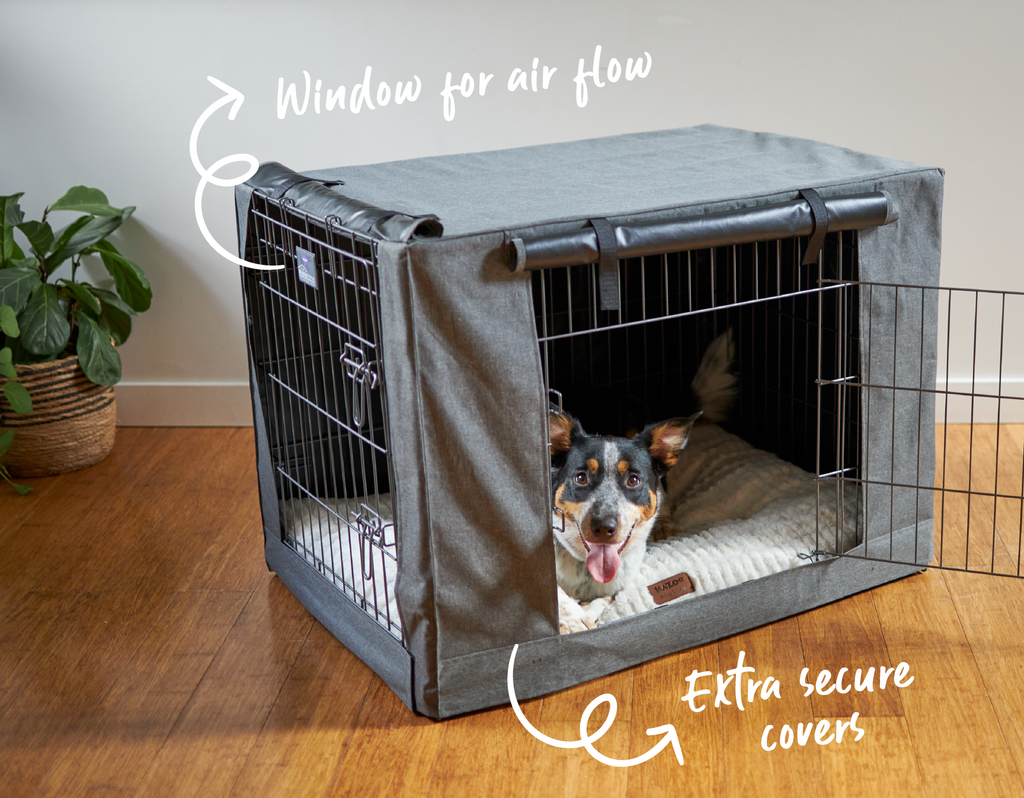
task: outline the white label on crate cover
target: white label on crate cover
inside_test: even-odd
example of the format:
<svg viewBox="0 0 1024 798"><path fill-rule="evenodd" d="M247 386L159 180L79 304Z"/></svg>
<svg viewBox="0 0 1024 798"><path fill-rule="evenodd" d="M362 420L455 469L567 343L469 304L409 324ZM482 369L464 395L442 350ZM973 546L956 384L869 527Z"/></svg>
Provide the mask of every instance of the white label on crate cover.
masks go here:
<svg viewBox="0 0 1024 798"><path fill-rule="evenodd" d="M301 282L315 289L318 289L318 281L315 258L313 253L298 247L295 250L298 277Z"/></svg>

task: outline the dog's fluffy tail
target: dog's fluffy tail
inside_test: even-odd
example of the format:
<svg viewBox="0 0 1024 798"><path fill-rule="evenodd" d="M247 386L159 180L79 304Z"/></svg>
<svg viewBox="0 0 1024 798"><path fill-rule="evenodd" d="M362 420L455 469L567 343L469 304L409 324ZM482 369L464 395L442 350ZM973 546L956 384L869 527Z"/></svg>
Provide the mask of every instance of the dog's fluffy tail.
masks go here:
<svg viewBox="0 0 1024 798"><path fill-rule="evenodd" d="M698 400L704 419L718 423L727 419L730 410L734 404L738 393L738 379L731 369L735 358L735 347L731 328L713 341L706 350L691 387Z"/></svg>

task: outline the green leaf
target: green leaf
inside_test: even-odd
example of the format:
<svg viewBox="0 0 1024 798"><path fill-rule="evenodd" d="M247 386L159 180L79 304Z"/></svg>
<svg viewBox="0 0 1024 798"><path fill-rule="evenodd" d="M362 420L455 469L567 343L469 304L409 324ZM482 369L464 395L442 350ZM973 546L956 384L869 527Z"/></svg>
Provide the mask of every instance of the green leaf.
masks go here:
<svg viewBox="0 0 1024 798"><path fill-rule="evenodd" d="M15 432L13 429L0 434L0 457L2 457L8 450L13 440Z"/></svg>
<svg viewBox="0 0 1024 798"><path fill-rule="evenodd" d="M64 251L73 236L94 218L90 216L83 216L61 229L56 235L56 239L51 248L51 253L56 253ZM54 263L53 269L59 264L54 259L54 255L47 259L49 263ZM70 256L70 255L62 257L63 260Z"/></svg>
<svg viewBox="0 0 1024 798"><path fill-rule="evenodd" d="M89 289L96 297L100 299L105 306L112 306L130 316L137 316L136 311L126 303L114 292L89 285Z"/></svg>
<svg viewBox="0 0 1024 798"><path fill-rule="evenodd" d="M40 258L45 256L54 241L54 234L49 224L45 222L31 221L27 221L17 225L17 228L23 232L28 239L32 251Z"/></svg>
<svg viewBox="0 0 1024 798"><path fill-rule="evenodd" d="M7 346L0 348L0 365L9 364L13 363L13 356L12 349Z"/></svg>
<svg viewBox="0 0 1024 798"><path fill-rule="evenodd" d="M3 392L15 413L23 414L32 412L32 400L27 390L19 383L13 380L4 383L3 388Z"/></svg>
<svg viewBox="0 0 1024 798"><path fill-rule="evenodd" d="M110 242L104 241L95 245L92 249L99 253L107 270L114 279L117 292L127 305L138 312L143 312L150 307L152 296L152 291L148 280L139 266L121 255Z"/></svg>
<svg viewBox="0 0 1024 798"><path fill-rule="evenodd" d="M125 342L131 334L131 318L135 315L135 311L125 304L117 294L113 294L109 291L101 291L98 287L91 290L102 300L103 310L101 318L105 321L114 337L114 342L119 346ZM111 301L106 294L117 300L117 304Z"/></svg>
<svg viewBox="0 0 1024 798"><path fill-rule="evenodd" d="M30 352L23 346L20 338L15 339L8 339L7 342L12 351L12 363L19 365L31 365L46 362L54 361L60 353L40 355Z"/></svg>
<svg viewBox="0 0 1024 798"><path fill-rule="evenodd" d="M117 217L121 215L122 211L109 205L107 198L103 192L97 189L81 186L77 186L72 188L62 197L50 206L50 211L63 210L74 211L100 217Z"/></svg>
<svg viewBox="0 0 1024 798"><path fill-rule="evenodd" d="M24 217L17 200L23 195L23 191L10 196L0 197L0 262L5 262L14 257L22 257L23 254L14 241L13 234L14 225L22 223Z"/></svg>
<svg viewBox="0 0 1024 798"><path fill-rule="evenodd" d="M61 284L67 287L80 305L91 311L94 316L98 316L102 310L100 302L90 291L86 285L68 280L60 280Z"/></svg>
<svg viewBox="0 0 1024 798"><path fill-rule="evenodd" d="M8 305L0 305L0 332L7 336L14 337L18 337L20 333L16 315L12 307Z"/></svg>
<svg viewBox="0 0 1024 798"><path fill-rule="evenodd" d="M39 260L36 256L23 257L19 256L10 260L8 266L16 268L30 268L39 273Z"/></svg>
<svg viewBox="0 0 1024 798"><path fill-rule="evenodd" d="M80 365L89 380L100 385L114 385L120 380L122 368L120 356L110 341L110 334L101 329L99 324L85 313L76 310L74 314L79 326L77 349Z"/></svg>
<svg viewBox="0 0 1024 798"><path fill-rule="evenodd" d="M55 243L50 255L46 260L46 268L47 274L51 274L63 261L99 243L107 243L102 241L120 226L134 211L134 207L130 207L121 211L120 215L112 218L84 217L87 221L76 229L64 241L67 230L63 231ZM79 220L68 227L73 227L82 220Z"/></svg>
<svg viewBox="0 0 1024 798"><path fill-rule="evenodd" d="M16 314L21 313L33 292L41 283L39 271L29 267L22 266L0 269L0 305L9 305Z"/></svg>
<svg viewBox="0 0 1024 798"><path fill-rule="evenodd" d="M33 291L20 317L22 332L19 341L28 351L38 355L54 355L62 351L67 344L70 336L70 325L64 311L60 306L57 288L49 284L40 284Z"/></svg>
<svg viewBox="0 0 1024 798"><path fill-rule="evenodd" d="M17 372L13 365L6 363L0 362L0 376L13 380L17 378Z"/></svg>

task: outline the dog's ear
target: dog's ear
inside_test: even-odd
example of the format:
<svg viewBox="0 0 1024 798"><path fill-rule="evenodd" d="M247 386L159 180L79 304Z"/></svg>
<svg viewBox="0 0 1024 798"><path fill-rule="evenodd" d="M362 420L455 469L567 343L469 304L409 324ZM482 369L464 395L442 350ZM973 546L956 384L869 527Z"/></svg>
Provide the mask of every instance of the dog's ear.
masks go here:
<svg viewBox="0 0 1024 798"><path fill-rule="evenodd" d="M676 418L666 421L649 425L642 431L640 439L647 448L656 465L666 472L674 466L678 459L680 453L685 447L694 424L703 413L699 412L688 418Z"/></svg>
<svg viewBox="0 0 1024 798"><path fill-rule="evenodd" d="M568 414L552 409L549 413L549 430L551 445L551 453L553 458L559 455L563 455L568 452L576 439L585 434L579 422Z"/></svg>

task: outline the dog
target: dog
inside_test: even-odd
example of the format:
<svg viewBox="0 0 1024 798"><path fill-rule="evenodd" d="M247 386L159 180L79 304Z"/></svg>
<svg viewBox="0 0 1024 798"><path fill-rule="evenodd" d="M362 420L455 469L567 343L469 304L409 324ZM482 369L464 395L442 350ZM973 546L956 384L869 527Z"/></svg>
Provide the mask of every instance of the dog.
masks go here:
<svg viewBox="0 0 1024 798"><path fill-rule="evenodd" d="M617 591L631 582L643 559L648 539L657 526L668 522L663 512L665 505L663 479L680 458L695 423L702 418L712 422L724 420L735 396L736 380L730 369L734 354L731 332L724 333L708 347L691 387L701 408L696 413L650 424L632 437L587 434L578 420L555 408L549 414L553 507L553 529L561 632L591 628Z"/></svg>

